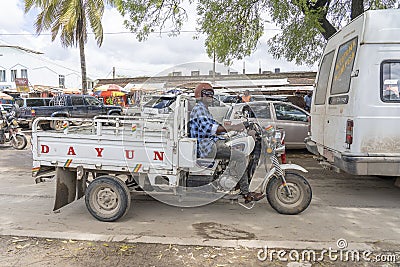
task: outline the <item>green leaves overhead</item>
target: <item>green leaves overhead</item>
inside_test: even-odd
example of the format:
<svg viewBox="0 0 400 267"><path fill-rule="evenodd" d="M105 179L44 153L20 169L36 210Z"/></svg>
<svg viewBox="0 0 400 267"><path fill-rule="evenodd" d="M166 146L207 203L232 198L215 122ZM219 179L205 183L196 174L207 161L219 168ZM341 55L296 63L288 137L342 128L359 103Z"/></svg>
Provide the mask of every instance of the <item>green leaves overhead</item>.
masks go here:
<svg viewBox="0 0 400 267"><path fill-rule="evenodd" d="M282 58L300 64L314 64L320 56L327 39L352 19L368 9L392 8L397 0L339 0L335 1L327 0L234 0L191 0L187 1L181 0L117 0L116 4L121 14L129 16L125 23L128 29L137 34L137 38L141 41L145 40L150 33L167 29L171 35L179 34L188 17L184 4L197 5L197 20L198 26L197 31L206 35L205 47L210 58L215 55L218 62L229 64L235 59L240 59L251 54L256 48L260 38L263 34L265 21L270 21L278 26L282 30L268 41L270 53L276 58Z"/></svg>
<svg viewBox="0 0 400 267"><path fill-rule="evenodd" d="M53 42L59 33L60 35L62 45L66 47L77 45L81 39L85 44L87 40L87 23L89 23L98 45L101 46L103 39L103 30L101 22L105 4L113 4L115 1L107 0L108 1L100 0L25 0L25 12L27 12L33 7L39 8L39 13L36 19L35 24L36 31L39 35L42 31L51 30Z"/></svg>
<svg viewBox="0 0 400 267"><path fill-rule="evenodd" d="M231 64L233 59L240 59L251 54L257 46L257 42L263 33L263 23L260 14L259 2L247 0L200 0L197 9L199 17L198 21L199 27L198 31L207 35L205 43L207 54L211 57L214 53L218 62L222 62L227 65Z"/></svg>
<svg viewBox="0 0 400 267"><path fill-rule="evenodd" d="M183 24L188 18L187 11L181 6L183 1L175 0L118 0L116 3L118 9L123 16L128 15L130 20L125 20L124 24L129 30L136 33L139 41L146 40L149 34L157 30L169 29L169 35L175 35L179 34Z"/></svg>
<svg viewBox="0 0 400 267"><path fill-rule="evenodd" d="M104 11L105 4L113 4L120 0L25 0L25 14L34 7L38 8L39 12L35 22L35 26L37 34L47 30L51 30L52 41L54 41L59 34L61 42L63 47L79 46L81 63L82 81L82 90L83 94L87 94L86 73L86 62L85 58L84 45L87 41L87 27L89 23L99 47L103 40L103 29L101 21Z"/></svg>
<svg viewBox="0 0 400 267"><path fill-rule="evenodd" d="M306 64L311 65L319 60L327 40L331 36L339 29L348 24L353 16L355 17L361 14L366 10L373 9L392 8L395 4L396 0L385 0L381 1L373 0L366 1L360 0L340 0L336 1L322 0L271 0L265 2L272 20L283 30L268 41L269 51L274 57L278 59L282 58L300 64Z"/></svg>

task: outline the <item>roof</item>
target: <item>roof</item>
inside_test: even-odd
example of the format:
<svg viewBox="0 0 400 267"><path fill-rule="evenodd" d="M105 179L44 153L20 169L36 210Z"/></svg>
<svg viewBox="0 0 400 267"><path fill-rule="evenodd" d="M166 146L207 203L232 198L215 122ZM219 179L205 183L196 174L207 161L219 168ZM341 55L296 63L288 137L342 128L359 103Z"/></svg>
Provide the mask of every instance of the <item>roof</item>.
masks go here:
<svg viewBox="0 0 400 267"><path fill-rule="evenodd" d="M20 46L6 45L1 45L0 43L0 47L16 48L17 49L22 50L26 52L37 54L44 54L44 53L37 51L26 48Z"/></svg>

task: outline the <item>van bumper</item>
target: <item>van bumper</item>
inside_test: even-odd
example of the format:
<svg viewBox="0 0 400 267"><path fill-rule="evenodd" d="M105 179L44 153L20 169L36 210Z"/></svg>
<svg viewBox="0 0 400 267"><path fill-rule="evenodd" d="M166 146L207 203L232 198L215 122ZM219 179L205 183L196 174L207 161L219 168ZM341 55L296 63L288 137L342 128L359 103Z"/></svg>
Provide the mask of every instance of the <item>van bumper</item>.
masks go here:
<svg viewBox="0 0 400 267"><path fill-rule="evenodd" d="M366 155L358 155L343 153L329 151L321 147L320 151L323 151L324 155L321 155L318 150L318 145L309 137L305 139L306 146L308 151L318 156L326 162L338 168L347 173L355 175L371 175L394 176L400 176L400 156L386 156L382 155L376 156Z"/></svg>
<svg viewBox="0 0 400 267"><path fill-rule="evenodd" d="M351 174L358 175L371 175L394 176L400 176L400 157L378 156L358 156L341 154L341 157L334 157L334 161L333 164L344 171Z"/></svg>
<svg viewBox="0 0 400 267"><path fill-rule="evenodd" d="M320 156L319 152L318 151L317 145L313 140L312 142L311 137L306 137L304 141L306 145L307 150L311 153L315 155Z"/></svg>

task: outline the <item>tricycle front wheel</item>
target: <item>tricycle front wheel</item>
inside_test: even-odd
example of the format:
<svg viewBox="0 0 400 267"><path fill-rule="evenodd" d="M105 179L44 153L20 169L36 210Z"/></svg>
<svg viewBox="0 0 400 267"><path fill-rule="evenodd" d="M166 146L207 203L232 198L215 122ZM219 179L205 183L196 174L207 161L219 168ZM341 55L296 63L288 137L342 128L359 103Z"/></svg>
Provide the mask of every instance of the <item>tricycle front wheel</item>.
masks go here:
<svg viewBox="0 0 400 267"><path fill-rule="evenodd" d="M267 186L266 191L268 201L273 208L278 212L282 214L291 215L299 214L306 209L309 205L311 201L312 197L312 191L311 187L307 181L303 176L296 173L286 172L285 177L287 185L291 193L289 196L287 190L283 184L282 179L277 177L273 177L269 182Z"/></svg>
<svg viewBox="0 0 400 267"><path fill-rule="evenodd" d="M88 209L92 216L101 221L111 222L119 219L125 215L130 208L131 200L129 190L123 181L116 177L112 176L100 176L102 177L95 178L88 186L85 193L85 202Z"/></svg>
<svg viewBox="0 0 400 267"><path fill-rule="evenodd" d="M16 134L15 137L12 137L11 143L14 149L20 150L24 149L27 145L27 140L25 136L20 134Z"/></svg>

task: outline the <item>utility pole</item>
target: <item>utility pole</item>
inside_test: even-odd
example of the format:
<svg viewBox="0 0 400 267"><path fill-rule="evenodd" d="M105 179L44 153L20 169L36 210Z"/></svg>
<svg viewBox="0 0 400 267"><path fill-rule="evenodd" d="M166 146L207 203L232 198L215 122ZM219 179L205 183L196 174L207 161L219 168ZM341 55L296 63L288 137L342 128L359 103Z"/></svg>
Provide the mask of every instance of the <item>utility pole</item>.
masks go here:
<svg viewBox="0 0 400 267"><path fill-rule="evenodd" d="M215 73L216 69L215 71L216 67L216 57L215 50L214 48L213 57L213 84L215 84Z"/></svg>

